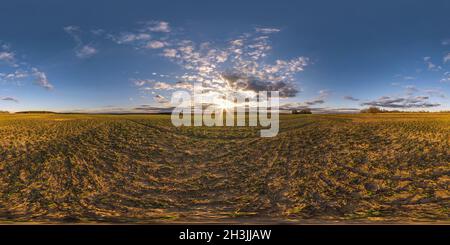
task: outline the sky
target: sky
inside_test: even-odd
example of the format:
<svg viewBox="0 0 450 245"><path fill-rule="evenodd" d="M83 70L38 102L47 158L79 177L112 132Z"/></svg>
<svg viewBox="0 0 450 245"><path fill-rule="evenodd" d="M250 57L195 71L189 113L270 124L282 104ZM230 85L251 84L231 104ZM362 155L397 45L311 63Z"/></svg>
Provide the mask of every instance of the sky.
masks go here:
<svg viewBox="0 0 450 245"><path fill-rule="evenodd" d="M0 110L12 111L35 110L47 110L65 112L151 111L169 107L172 93L179 90L191 91L193 82L201 82L213 95L234 92L255 93L262 90L276 90L280 92L280 102L283 108L309 108L318 112L354 112L372 105L390 110L427 110L431 111L450 110L450 1L418 1L410 0L384 1L291 1L285 0L261 1L173 1L111 1L3 0L0 4Z"/></svg>

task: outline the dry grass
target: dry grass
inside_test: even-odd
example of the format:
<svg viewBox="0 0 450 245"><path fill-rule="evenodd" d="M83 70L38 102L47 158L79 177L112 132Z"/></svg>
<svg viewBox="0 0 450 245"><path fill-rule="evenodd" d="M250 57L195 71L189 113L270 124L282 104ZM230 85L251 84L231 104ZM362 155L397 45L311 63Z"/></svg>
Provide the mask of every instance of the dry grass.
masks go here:
<svg viewBox="0 0 450 245"><path fill-rule="evenodd" d="M450 114L314 115L283 115L281 119L279 136L272 138L260 138L258 129L245 127L188 127L176 128L171 125L169 116L153 115L0 115L0 218L2 222L244 222L315 222L339 221L344 222L449 222L450 147Z"/></svg>

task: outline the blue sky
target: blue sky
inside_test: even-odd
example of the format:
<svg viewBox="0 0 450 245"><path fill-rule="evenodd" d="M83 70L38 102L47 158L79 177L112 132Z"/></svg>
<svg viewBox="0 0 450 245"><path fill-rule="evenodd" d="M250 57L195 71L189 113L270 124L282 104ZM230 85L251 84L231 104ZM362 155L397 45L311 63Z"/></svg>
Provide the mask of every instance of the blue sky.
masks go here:
<svg viewBox="0 0 450 245"><path fill-rule="evenodd" d="M43 1L4 0L0 5L0 110L111 111L150 107L167 107L172 92L181 89L189 90L192 82L202 80L217 91L237 88L250 90L266 86L275 87L284 93L283 104L288 108L310 107L318 111L351 111L373 105L388 109L437 111L450 109L450 1L208 1ZM238 83L229 77L240 78Z"/></svg>

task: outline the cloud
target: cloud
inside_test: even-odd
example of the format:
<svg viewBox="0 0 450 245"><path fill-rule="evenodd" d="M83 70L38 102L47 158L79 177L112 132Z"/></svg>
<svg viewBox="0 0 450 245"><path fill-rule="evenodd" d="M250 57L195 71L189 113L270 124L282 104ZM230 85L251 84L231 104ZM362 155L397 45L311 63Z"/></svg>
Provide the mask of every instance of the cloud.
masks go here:
<svg viewBox="0 0 450 245"><path fill-rule="evenodd" d="M441 41L441 44L445 46L446 45L450 45L450 37L449 39L445 39Z"/></svg>
<svg viewBox="0 0 450 245"><path fill-rule="evenodd" d="M75 32L81 31L79 30L81 29L77 26L71 25L69 26L67 26L63 28L64 30L65 31L71 34Z"/></svg>
<svg viewBox="0 0 450 245"><path fill-rule="evenodd" d="M317 108L309 108L313 113L318 114L344 114L355 113L359 113L361 109L357 108L338 108L322 107L324 108L319 107Z"/></svg>
<svg viewBox="0 0 450 245"><path fill-rule="evenodd" d="M264 91L278 91L280 97L294 97L298 93L298 89L294 88L292 84L281 81L262 81L257 78L253 77L247 77L242 74L236 74L230 73L232 74L223 74L222 77L228 82L228 86L235 90L240 90L257 92Z"/></svg>
<svg viewBox="0 0 450 245"><path fill-rule="evenodd" d="M11 73L0 73L0 78L4 80L14 81L18 80L23 79L29 76L28 72L27 72L23 70L17 70Z"/></svg>
<svg viewBox="0 0 450 245"><path fill-rule="evenodd" d="M99 51L93 47L89 45L84 45L84 46L77 50L76 51L76 56L80 58L88 58L94 55Z"/></svg>
<svg viewBox="0 0 450 245"><path fill-rule="evenodd" d="M19 103L19 100L15 99L17 98L9 97L1 97L0 99L4 101L11 101L17 103Z"/></svg>
<svg viewBox="0 0 450 245"><path fill-rule="evenodd" d="M446 94L440 89L429 89L422 91L430 96L443 98L447 98Z"/></svg>
<svg viewBox="0 0 450 245"><path fill-rule="evenodd" d="M94 29L90 31L92 34L96 36L100 36L104 34L105 32L105 30L103 29Z"/></svg>
<svg viewBox="0 0 450 245"><path fill-rule="evenodd" d="M405 97L397 97L383 96L379 98L379 99L362 103L361 105L364 106L372 106L388 108L401 108L405 109L414 108L427 108L440 106L440 104L428 102L429 97L427 96L419 96L411 97L413 96Z"/></svg>
<svg viewBox="0 0 450 245"><path fill-rule="evenodd" d="M0 61L3 61L16 68L14 71L0 73L0 81L7 82L16 82L17 85L23 85L21 81L27 80L31 77L35 79L36 84L49 90L53 89L53 86L49 82L46 75L43 71L38 70L37 68L33 68L25 62L16 58L15 52L11 50L11 46L8 44L2 44L0 40L0 48L4 51L0 51ZM18 102L17 100L11 97L0 97L2 100L6 100ZM75 27L69 27L67 31L73 31Z"/></svg>
<svg viewBox="0 0 450 245"><path fill-rule="evenodd" d="M149 22L144 22L145 27L144 28L152 32L170 32L171 30L169 23L164 21L147 21Z"/></svg>
<svg viewBox="0 0 450 245"><path fill-rule="evenodd" d="M190 83L186 81L179 81L175 83L170 83L159 81L158 81L151 79L141 79L139 80L135 80L133 81L134 83L137 87L141 87L142 90L153 90L151 89L158 90L170 90L179 89L192 90L194 86ZM152 87L142 87L145 85L152 85Z"/></svg>
<svg viewBox="0 0 450 245"><path fill-rule="evenodd" d="M313 113L318 114L330 114L349 113L357 113L361 110L358 108L340 108L320 107L312 107L305 105L304 105L297 103L286 103L288 104L284 104L280 105L279 109L282 111L300 110L307 109L311 110Z"/></svg>
<svg viewBox="0 0 450 245"><path fill-rule="evenodd" d="M179 41L171 47L163 50L162 56L168 58L178 64L185 70L185 74L181 76L184 81L193 82L201 82L203 86L212 90L219 94L235 93L241 91L251 91L255 92L262 91L279 91L281 97L293 97L300 91L294 85L295 80L294 75L304 69L309 63L309 59L305 57L299 57L288 60L276 59L274 63L270 64L263 60L271 49L267 36L261 36L259 31L253 34L246 34L225 43L225 46L209 42L205 42L197 44L189 40L185 40Z"/></svg>
<svg viewBox="0 0 450 245"><path fill-rule="evenodd" d="M0 53L0 64L3 63L13 67L17 67L19 66L16 62L16 54L12 51L10 49L10 45L5 43L3 43L0 41L1 46L0 47L1 48Z"/></svg>
<svg viewBox="0 0 450 245"><path fill-rule="evenodd" d="M255 28L256 32L264 34L270 34L280 32L280 29L274 28Z"/></svg>
<svg viewBox="0 0 450 245"><path fill-rule="evenodd" d="M328 90L319 90L319 98L325 98L329 96L331 92Z"/></svg>
<svg viewBox="0 0 450 245"><path fill-rule="evenodd" d="M360 100L351 96L344 96L343 98L346 100L354 101L358 101Z"/></svg>
<svg viewBox="0 0 450 245"><path fill-rule="evenodd" d="M95 48L90 44L84 44L81 38L81 30L78 26L70 25L72 26L67 26L62 29L72 37L76 44L75 48L74 49L75 55L79 58L83 59L85 58L89 58L98 53L98 50Z"/></svg>
<svg viewBox="0 0 450 245"><path fill-rule="evenodd" d="M178 89L182 89L191 90L193 89L193 85L191 83L184 81L180 81L176 83L174 87L174 88Z"/></svg>
<svg viewBox="0 0 450 245"><path fill-rule="evenodd" d="M440 81L440 82L445 83L450 83L450 72L446 71L448 72L446 72L442 75L444 76Z"/></svg>
<svg viewBox="0 0 450 245"><path fill-rule="evenodd" d="M169 101L168 99L161 95L158 94L154 96L154 99L157 103L164 104L168 103Z"/></svg>
<svg viewBox="0 0 450 245"><path fill-rule="evenodd" d="M63 28L63 30L74 38L77 43L81 43L81 40L79 36L79 32L81 31L79 27L78 26L70 25L72 26L67 26Z"/></svg>
<svg viewBox="0 0 450 245"><path fill-rule="evenodd" d="M308 101L304 102L305 104L309 106L318 104L322 104L326 102L322 99L315 99L317 100Z"/></svg>
<svg viewBox="0 0 450 245"><path fill-rule="evenodd" d="M331 92L328 90L319 90L318 93L319 95L315 98L304 102L304 104L309 106L314 105L321 104L325 103L325 99L329 96Z"/></svg>
<svg viewBox="0 0 450 245"><path fill-rule="evenodd" d="M172 38L169 34L154 40L149 40L137 47L157 50L159 55L180 66L181 72L178 76L165 78L176 78L176 81L160 81L138 80L133 81L139 90L147 94L150 90L152 94L157 90L166 90L181 89L192 90L192 84L201 82L204 90L204 96L221 100L230 96L255 96L258 91L279 91L280 97L295 97L302 88L297 88L296 74L302 71L311 63L307 57L300 56L289 59L269 59L269 55L272 48L268 34L280 31L274 28L257 28L254 32L246 33L224 41L211 42L211 41L200 42L179 38ZM140 32L150 32L154 35L162 35L155 33L170 31L170 25L153 22L146 22Z"/></svg>
<svg viewBox="0 0 450 245"><path fill-rule="evenodd" d="M311 106L316 105L322 104L326 103L326 98L332 93L328 90L321 90L317 92L319 95L312 99L304 101L305 102L295 102L284 104L283 106L290 109L312 109Z"/></svg>
<svg viewBox="0 0 450 245"><path fill-rule="evenodd" d="M13 65L15 64L15 54L12 52L2 51L4 52L0 52L0 61L4 62L8 64Z"/></svg>
<svg viewBox="0 0 450 245"><path fill-rule="evenodd" d="M444 56L443 61L444 63L448 63L446 62L450 61L450 53L448 53Z"/></svg>
<svg viewBox="0 0 450 245"><path fill-rule="evenodd" d="M430 71L437 71L442 69L442 67L440 66L438 66L433 63L432 64L431 57L427 56L428 57L424 57L423 59L426 65L427 65L427 69Z"/></svg>
<svg viewBox="0 0 450 245"><path fill-rule="evenodd" d="M151 41L147 43L146 48L155 49L159 49L164 47L168 44L166 43L161 41L155 40L156 41Z"/></svg>
<svg viewBox="0 0 450 245"><path fill-rule="evenodd" d="M415 80L416 78L417 77L409 76L404 76L403 79L406 80Z"/></svg>
<svg viewBox="0 0 450 245"><path fill-rule="evenodd" d="M110 37L118 44L123 44L132 43L136 41L146 41L151 39L151 35L146 33L123 33L116 37L112 36Z"/></svg>
<svg viewBox="0 0 450 245"><path fill-rule="evenodd" d="M155 82L154 87L152 88L159 90L166 90L173 89L173 88L170 84L163 82Z"/></svg>
<svg viewBox="0 0 450 245"><path fill-rule="evenodd" d="M52 84L48 81L46 74L44 72L40 71L36 68L32 68L32 72L35 78L35 83L40 86L48 90L52 90L54 88Z"/></svg>
<svg viewBox="0 0 450 245"><path fill-rule="evenodd" d="M173 49L164 49L163 54L161 54L165 57L171 58L175 58L177 54L177 50Z"/></svg>
<svg viewBox="0 0 450 245"><path fill-rule="evenodd" d="M174 108L174 107L167 106L161 105L156 106L150 105L141 105L138 107L133 108L133 111L144 113L171 113Z"/></svg>
<svg viewBox="0 0 450 245"><path fill-rule="evenodd" d="M107 34L106 37L111 40L118 44L124 44L129 45L137 49L161 49L170 45L171 44L167 41L170 34L171 29L169 23L164 21L145 21L143 22L138 22L139 27L133 30L116 34Z"/></svg>
<svg viewBox="0 0 450 245"><path fill-rule="evenodd" d="M145 85L146 84L152 83L154 81L152 80L148 80L136 79L138 80L133 80L133 82L136 86L141 87Z"/></svg>
<svg viewBox="0 0 450 245"><path fill-rule="evenodd" d="M411 85L406 85L405 87L405 91L407 95L411 95L419 91L416 87L417 86Z"/></svg>

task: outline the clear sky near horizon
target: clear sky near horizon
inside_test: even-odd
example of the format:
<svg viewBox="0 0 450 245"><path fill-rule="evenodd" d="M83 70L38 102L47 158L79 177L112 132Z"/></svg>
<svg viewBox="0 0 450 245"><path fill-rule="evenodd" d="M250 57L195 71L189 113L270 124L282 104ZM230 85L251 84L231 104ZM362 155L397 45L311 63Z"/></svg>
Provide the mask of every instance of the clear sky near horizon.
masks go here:
<svg viewBox="0 0 450 245"><path fill-rule="evenodd" d="M179 90L190 90L192 82L203 81L213 90L222 91L237 89L256 91L266 88L277 88L283 96L281 103L290 108L311 108L317 111L353 111L370 106L377 106L392 110L450 110L450 1L441 0L429 1L400 0L394 1L233 1L109 1L5 0L0 3L0 110L17 111L28 110L79 111L122 111L167 107L172 92Z"/></svg>

